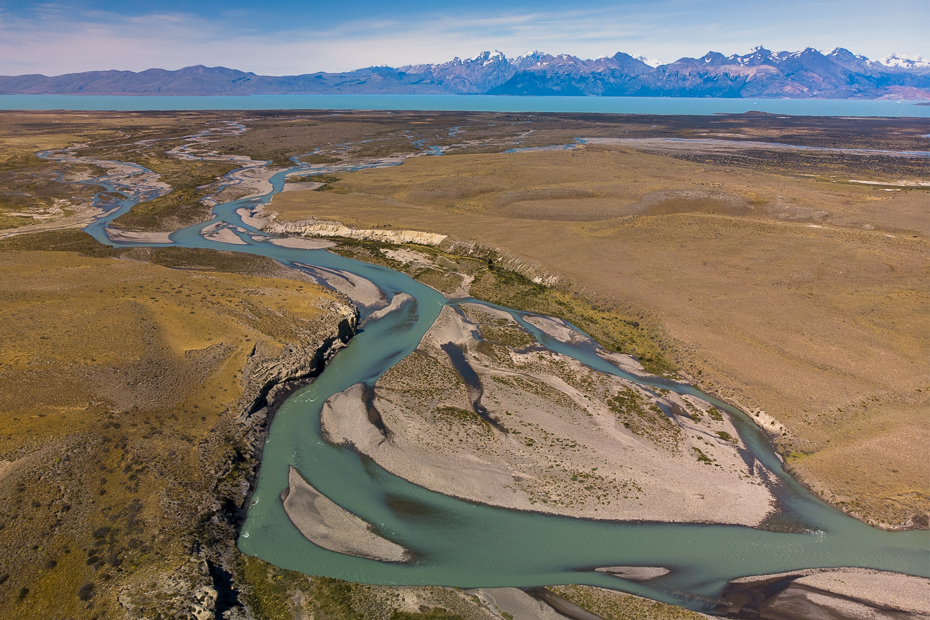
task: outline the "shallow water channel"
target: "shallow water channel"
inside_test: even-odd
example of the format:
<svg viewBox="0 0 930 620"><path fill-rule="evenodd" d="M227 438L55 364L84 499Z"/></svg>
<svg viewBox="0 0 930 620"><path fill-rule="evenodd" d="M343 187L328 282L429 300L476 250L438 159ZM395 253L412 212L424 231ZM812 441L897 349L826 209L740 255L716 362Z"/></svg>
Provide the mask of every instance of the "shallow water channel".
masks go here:
<svg viewBox="0 0 930 620"><path fill-rule="evenodd" d="M930 535L924 531L889 533L869 527L820 502L784 473L768 439L746 415L690 387L665 380L634 378L597 356L591 345L573 345L551 339L522 319L523 313L507 310L547 348L576 358L595 369L675 391L698 395L730 413L752 455L776 474L783 521L797 533L783 533L733 526L592 521L495 508L447 497L404 481L348 449L328 444L320 435L320 410L326 398L360 382L372 386L379 376L412 351L448 302L442 295L399 272L317 250L290 249L269 244L266 235L243 223L236 210L255 207L282 189L286 173L308 169L300 166L273 177L271 194L216 206L214 220L172 233L172 244L185 247L219 249L267 256L298 269L306 265L343 270L374 282L389 298L403 291L414 298L397 310L367 324L311 384L293 394L277 411L265 446L259 479L238 544L242 551L291 570L374 584L424 584L467 587L537 586L576 583L618 589L705 612L710 610L729 579L804 568L852 566L888 570L930 577ZM344 508L373 524L380 534L411 550L416 558L409 564L385 563L327 551L306 540L286 516L279 495L288 484L288 470L293 465L317 489ZM141 199L130 186L97 179L90 181L127 197L86 231L103 243L116 246L157 245L114 242L107 236L106 225ZM604 566L659 566L671 569L670 574L639 584L592 570ZM203 237L200 230L219 221L234 226L244 245L220 243ZM314 174L329 171L315 166Z"/></svg>

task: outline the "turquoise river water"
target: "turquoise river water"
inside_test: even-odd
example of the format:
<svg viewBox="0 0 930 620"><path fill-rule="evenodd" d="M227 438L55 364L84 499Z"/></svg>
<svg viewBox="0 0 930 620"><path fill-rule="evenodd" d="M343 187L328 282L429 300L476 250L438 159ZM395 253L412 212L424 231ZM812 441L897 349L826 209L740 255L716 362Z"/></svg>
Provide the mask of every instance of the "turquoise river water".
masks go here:
<svg viewBox="0 0 930 620"><path fill-rule="evenodd" d="M496 508L463 501L426 490L394 476L349 449L328 444L320 434L320 410L325 399L361 381L370 385L385 371L412 351L446 303L456 303L401 273L318 250L289 249L269 244L265 234L243 223L236 211L263 203L283 187L285 174L306 168L296 166L272 178L273 192L259 198L244 199L214 207L215 220L172 233L172 243L184 247L219 249L268 256L295 268L308 265L344 270L374 282L389 297L402 291L415 299L363 328L345 349L339 352L315 381L292 395L277 411L265 446L259 478L238 543L241 550L284 568L360 582L383 584L427 584L465 587L534 586L576 583L617 589L702 611L710 611L726 583L733 578L806 568L852 566L887 570L930 577L930 534L925 531L890 533L874 529L822 503L785 474L768 438L743 413L684 384L631 377L597 356L591 346L575 346L552 340L524 321L520 312L510 311L546 348L575 357L593 368L656 386L705 397L732 416L749 450L776 475L782 523L795 534L734 526L593 521ZM408 564L383 563L324 550L305 539L288 519L279 498L293 464L308 482L341 506L375 525L379 533L413 551L416 559ZM102 243L125 247L150 244L116 243L107 236L107 224L145 196L127 184L115 184L104 178L89 181L126 197L85 230ZM667 566L671 573L641 584L592 571L598 566ZM205 239L199 231L218 220L234 225L245 245L225 244Z"/></svg>

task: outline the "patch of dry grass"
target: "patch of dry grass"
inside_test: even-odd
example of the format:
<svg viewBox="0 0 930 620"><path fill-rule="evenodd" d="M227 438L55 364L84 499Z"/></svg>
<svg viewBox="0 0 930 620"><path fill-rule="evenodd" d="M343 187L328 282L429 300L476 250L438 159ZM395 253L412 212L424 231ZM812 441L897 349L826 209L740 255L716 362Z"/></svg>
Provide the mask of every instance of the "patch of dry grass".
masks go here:
<svg viewBox="0 0 930 620"><path fill-rule="evenodd" d="M548 589L560 596L586 610L597 614L606 620L700 620L707 616L675 606L646 599L633 595L594 587L575 585L549 587Z"/></svg>
<svg viewBox="0 0 930 620"><path fill-rule="evenodd" d="M167 195L136 205L128 212L112 221L114 227L126 230L148 231L152 230L169 232L210 219L213 208L200 204L202 199L216 191L218 181L223 175L240 166L223 162L199 161L183 161L150 153L149 156L134 158L136 162L160 174L160 180L170 185L173 189Z"/></svg>
<svg viewBox="0 0 930 620"><path fill-rule="evenodd" d="M170 569L190 556L200 517L211 510L217 487L240 451L234 420L243 394L242 370L255 347L270 354L302 339L302 331L324 330L326 309L335 297L312 284L297 280L270 279L216 270L177 270L137 261L96 258L71 251L0 250L0 313L5 336L0 347L0 475L3 479L0 546L0 607L13 617L92 617L118 615L117 591L126 585ZM64 236L84 233L53 233L40 238L17 238L6 245L69 247ZM111 252L96 245L101 256Z"/></svg>

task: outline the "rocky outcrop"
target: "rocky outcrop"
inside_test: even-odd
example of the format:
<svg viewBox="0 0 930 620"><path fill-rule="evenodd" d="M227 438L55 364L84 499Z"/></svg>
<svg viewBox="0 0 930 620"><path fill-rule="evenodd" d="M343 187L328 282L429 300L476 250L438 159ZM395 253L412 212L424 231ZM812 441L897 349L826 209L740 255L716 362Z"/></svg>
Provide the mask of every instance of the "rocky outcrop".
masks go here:
<svg viewBox="0 0 930 620"><path fill-rule="evenodd" d="M123 588L118 595L118 601L125 611L126 619L139 619L150 618L153 610L171 610L174 617L185 617L200 620L212 620L217 617L216 612L218 593L213 585L208 565L202 558L193 557L185 564L171 573L152 576L142 584L136 584Z"/></svg>
<svg viewBox="0 0 930 620"><path fill-rule="evenodd" d="M342 303L333 303L329 308L330 325L319 331L306 330L300 342L289 344L279 355L272 357L258 343L254 348L247 362L243 380L245 384L239 408L239 420L245 422L251 416L275 400L276 393L289 382L309 378L319 374L329 359L351 339L357 327L358 313L347 299Z"/></svg>
<svg viewBox="0 0 930 620"><path fill-rule="evenodd" d="M446 235L409 230L371 229L354 229L337 222L323 222L315 220L304 220L293 222L274 222L265 227L264 231L274 233L295 234L311 237L336 237L385 243L400 244L410 243L429 246L437 246L446 239Z"/></svg>

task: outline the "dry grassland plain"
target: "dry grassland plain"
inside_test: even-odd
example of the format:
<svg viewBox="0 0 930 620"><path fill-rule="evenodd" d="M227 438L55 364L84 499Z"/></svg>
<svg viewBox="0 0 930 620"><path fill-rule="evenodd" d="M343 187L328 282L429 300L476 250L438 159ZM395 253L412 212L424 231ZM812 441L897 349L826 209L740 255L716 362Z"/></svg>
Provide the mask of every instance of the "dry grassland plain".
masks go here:
<svg viewBox="0 0 930 620"><path fill-rule="evenodd" d="M219 253L173 251L112 253L79 231L59 231L19 237L0 243L0 316L5 334L0 350L0 496L0 594L5 617L158 617L213 608L215 596L211 564L233 548L235 533L227 530L246 499L243 492L258 463L251 435L261 431L238 418L259 395L261 373L242 370L289 364L292 350L308 361L327 338L336 338L346 310L343 298L306 281L268 276L291 276L273 262ZM221 555L204 556L201 546Z"/></svg>
<svg viewBox="0 0 930 620"><path fill-rule="evenodd" d="M905 184L926 181L926 160L896 162L874 156L824 153L766 156L764 149L747 158L738 153L665 152L606 141L571 150L424 157L406 160L402 166L340 174L328 191L290 192L276 197L269 209L278 213L277 221L334 220L355 227L423 230L506 250L558 277L563 286L592 297L633 303L659 319L672 343L669 353L686 376L751 412L771 416L788 427L776 441L792 472L825 499L868 522L889 527L926 524L929 480L922 455L930 442L928 355L928 189ZM868 179L877 185L850 183Z"/></svg>

